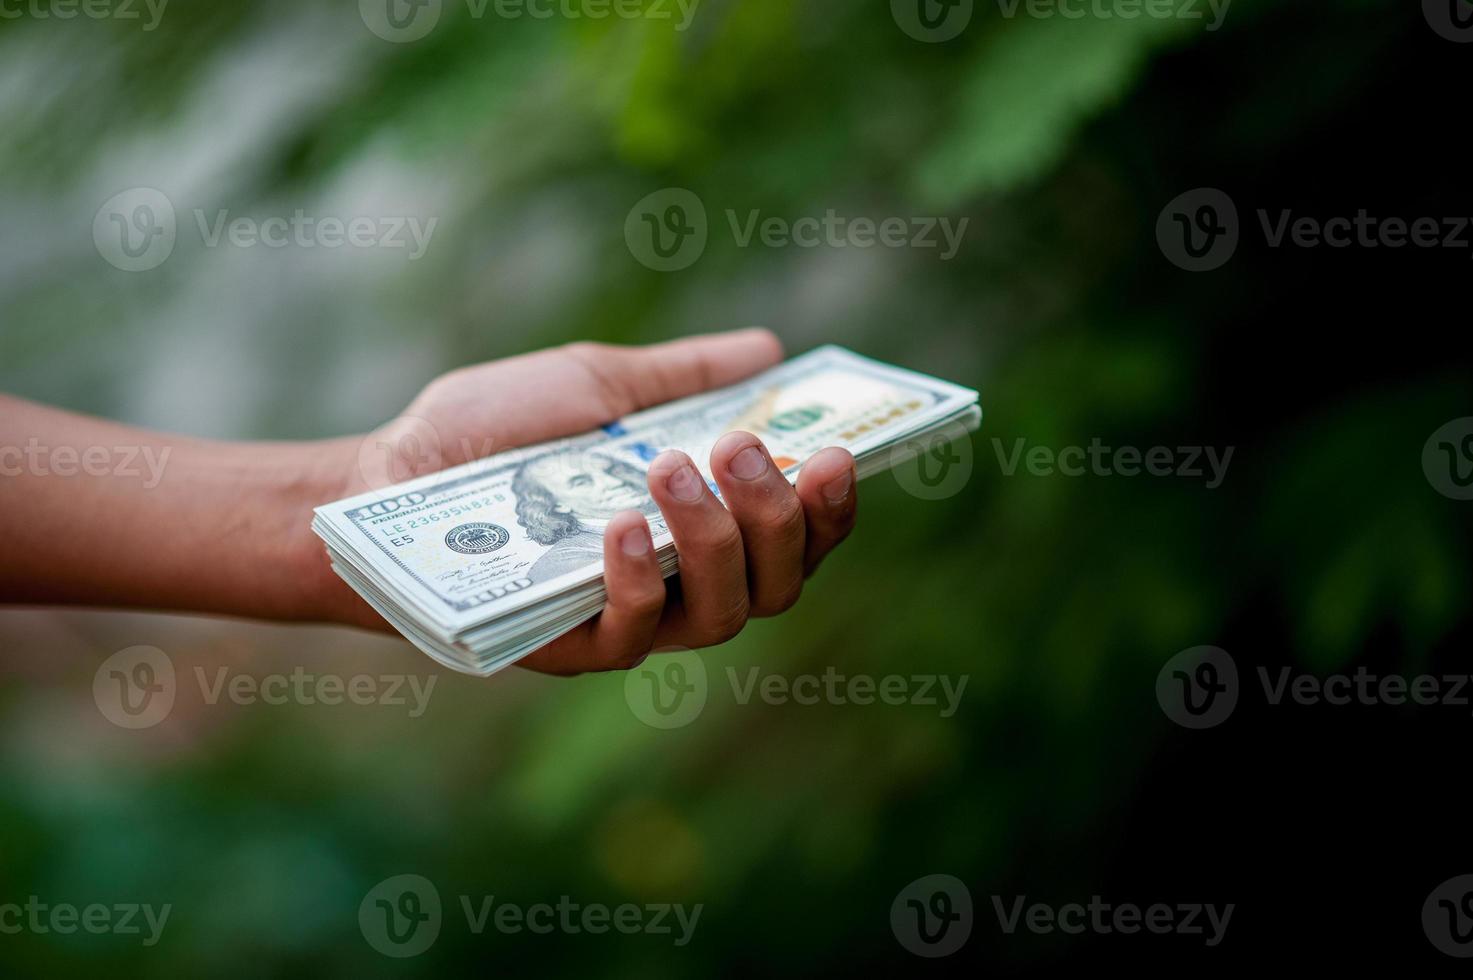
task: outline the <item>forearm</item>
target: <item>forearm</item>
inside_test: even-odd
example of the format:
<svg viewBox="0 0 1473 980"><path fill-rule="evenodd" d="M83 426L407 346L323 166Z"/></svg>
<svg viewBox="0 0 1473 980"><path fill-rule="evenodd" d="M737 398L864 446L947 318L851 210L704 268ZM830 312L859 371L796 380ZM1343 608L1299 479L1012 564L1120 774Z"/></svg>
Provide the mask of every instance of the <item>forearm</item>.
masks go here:
<svg viewBox="0 0 1473 980"><path fill-rule="evenodd" d="M342 494L354 464L356 439L309 443L225 443L154 433L0 396L0 513L5 515L4 547L0 547L0 602L82 604L189 610L290 619L344 618L341 607L350 605L309 528L312 507Z"/></svg>

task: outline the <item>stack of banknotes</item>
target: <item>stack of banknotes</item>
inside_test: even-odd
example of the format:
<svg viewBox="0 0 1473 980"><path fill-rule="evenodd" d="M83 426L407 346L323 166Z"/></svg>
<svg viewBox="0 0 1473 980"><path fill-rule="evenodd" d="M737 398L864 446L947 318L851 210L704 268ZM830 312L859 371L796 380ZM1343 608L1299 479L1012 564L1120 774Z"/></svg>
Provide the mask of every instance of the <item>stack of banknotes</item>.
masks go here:
<svg viewBox="0 0 1473 980"><path fill-rule="evenodd" d="M660 452L678 448L689 454L719 497L708 468L710 449L720 436L737 428L757 434L790 481L795 481L805 459L828 445L851 450L861 479L914 456L943 435L963 436L981 422L977 392L827 346L790 360L744 382L649 409L579 436L506 452L316 508L312 527L325 542L336 573L413 643L449 668L488 676L596 615L605 604L601 530L619 510L638 509L647 514L663 572L673 575L679 562L673 540L647 490L645 470Z"/></svg>

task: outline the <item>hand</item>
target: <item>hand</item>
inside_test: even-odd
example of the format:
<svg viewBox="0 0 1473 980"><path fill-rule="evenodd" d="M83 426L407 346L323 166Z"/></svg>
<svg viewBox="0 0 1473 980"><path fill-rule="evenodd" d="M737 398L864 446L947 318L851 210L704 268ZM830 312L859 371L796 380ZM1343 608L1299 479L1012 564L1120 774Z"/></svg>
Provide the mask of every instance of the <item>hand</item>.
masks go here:
<svg viewBox="0 0 1473 980"><path fill-rule="evenodd" d="M12 517L0 558L0 602L67 603L196 611L285 620L328 620L387 630L388 624L332 573L322 544L309 530L313 506L506 449L583 432L646 407L740 380L780 360L780 343L767 331L749 330L639 348L578 344L451 372L430 384L402 415L367 437L308 443L228 443L150 432L0 396L0 511ZM796 601L805 575L850 531L855 514L854 463L847 451L827 448L805 463L796 492L782 477L755 436L732 432L715 445L710 465L728 506L720 504L679 452L660 456L649 471L651 493L668 521L680 559L679 578L668 584L660 578L644 516L631 512L615 515L604 537L608 604L602 614L522 661L528 666L560 674L631 666L656 645L699 647L724 642L752 616L778 613Z"/></svg>
<svg viewBox="0 0 1473 980"><path fill-rule="evenodd" d="M854 461L845 449L824 449L804 465L796 490L789 485L756 435L733 431L714 446L709 464L727 506L712 494L688 457L676 451L663 454L649 467L649 488L670 528L680 559L678 578L668 584L661 578L645 517L634 511L618 514L606 529L604 545L607 606L598 616L521 661L525 667L561 674L631 667L658 646L705 647L725 642L741 630L750 616L774 616L797 601L806 575L852 530L856 506ZM431 383L400 416L369 437L354 478L338 495L389 484L511 448L583 432L641 409L737 381L781 361L781 343L766 330L745 330L638 348L581 343L452 371ZM382 628L388 625L334 576L323 583L330 618ZM313 541L318 562L325 567L320 545Z"/></svg>

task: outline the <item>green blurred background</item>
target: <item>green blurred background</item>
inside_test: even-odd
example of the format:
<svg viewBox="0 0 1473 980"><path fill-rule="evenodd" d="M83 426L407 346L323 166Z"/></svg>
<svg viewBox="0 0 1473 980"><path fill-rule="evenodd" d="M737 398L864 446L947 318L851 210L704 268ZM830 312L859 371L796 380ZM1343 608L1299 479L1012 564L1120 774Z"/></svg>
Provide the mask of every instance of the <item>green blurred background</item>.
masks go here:
<svg viewBox="0 0 1473 980"><path fill-rule="evenodd" d="M1228 648L1240 670L1443 672L1467 665L1470 506L1435 493L1419 463L1429 433L1469 411L1468 250L1268 249L1253 213L1470 215L1462 106L1472 48L1438 37L1414 3L1233 1L1218 31L1192 19L1008 16L979 0L964 32L940 44L909 37L883 2L702 0L684 31L668 20L477 17L453 0L425 38L394 44L372 33L354 2L173 3L157 23L20 16L0 23L0 389L160 429L231 438L303 438L367 431L447 368L578 339L638 343L759 322L797 352L826 341L979 388L985 413L965 488L942 501L919 500L886 475L863 484L860 528L792 611L707 654L713 694L696 722L663 732L634 716L617 673L561 681L514 670L483 681L442 671L405 643L341 630L135 613L0 611L0 901L171 902L174 911L156 947L115 935L0 935L0 966L13 975L431 975L462 968L623 977L845 973L864 968L1039 972L1113 961L1233 966L1288 946L1326 961L1432 957L1417 911L1432 886L1473 866L1460 826L1467 709L1243 707L1207 733L1177 728L1155 702L1156 673L1175 652L1204 643ZM1212 950L1182 937L1003 936L991 895L1239 903L1229 941ZM202 248L191 210L247 215L411 215L439 222L422 259L383 249ZM689 946L659 936L472 934L458 914L458 895L520 903L703 903ZM223 665L244 673L437 673L430 707L204 704L192 674ZM968 217L956 258L921 249L736 247L724 214L819 215ZM967 676L962 707L736 704L724 667L804 674ZM1055 448L1104 444L1236 447L1222 487L1181 478L1009 475L999 461L1018 441ZM165 649L186 682L167 721L134 733L110 725L92 701L92 674L105 656L136 643ZM102 261L89 233L104 200L138 185L162 190L179 210L179 244L159 269L129 274ZM448 908L438 942L413 960L382 958L358 930L358 902L378 881L405 872L433 880ZM967 947L935 963L910 956L891 933L890 904L910 881L937 872L967 881L978 917ZM1230 263L1208 274L1181 271L1157 248L1156 217L1174 196L1207 185L1237 200L1244 240ZM711 218L709 246L690 268L661 274L636 262L623 237L630 207L665 186L694 190Z"/></svg>

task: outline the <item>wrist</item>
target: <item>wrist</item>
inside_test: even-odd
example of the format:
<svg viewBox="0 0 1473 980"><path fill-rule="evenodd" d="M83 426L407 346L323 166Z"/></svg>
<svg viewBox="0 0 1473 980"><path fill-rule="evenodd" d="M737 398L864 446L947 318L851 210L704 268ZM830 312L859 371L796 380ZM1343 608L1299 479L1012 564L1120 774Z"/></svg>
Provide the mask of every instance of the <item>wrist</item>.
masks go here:
<svg viewBox="0 0 1473 980"><path fill-rule="evenodd" d="M259 515L266 545L257 560L271 583L271 616L281 619L361 623L364 604L332 570L324 543L311 529L314 508L356 492L355 457L359 439L349 438L261 447L257 470L265 478Z"/></svg>

